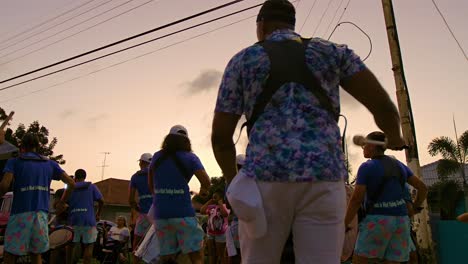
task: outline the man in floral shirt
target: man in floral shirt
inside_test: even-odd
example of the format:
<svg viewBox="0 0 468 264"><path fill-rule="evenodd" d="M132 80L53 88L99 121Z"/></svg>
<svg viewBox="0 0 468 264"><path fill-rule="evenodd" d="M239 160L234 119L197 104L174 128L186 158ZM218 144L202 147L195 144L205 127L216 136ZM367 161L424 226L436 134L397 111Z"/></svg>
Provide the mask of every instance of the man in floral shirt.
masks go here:
<svg viewBox="0 0 468 264"><path fill-rule="evenodd" d="M250 177L256 180L267 219L267 233L259 238L249 237L245 227L248 223L242 220L241 212L235 211L239 218L239 231L243 263L278 263L285 242L292 229L297 263L339 263L344 234L345 195L344 180L347 173L341 148L340 132L336 119L339 108L339 89L340 85L367 108L373 115L377 126L388 135L388 147L394 149L402 147L404 143L400 133L400 121L397 109L375 77L355 53L344 45L340 45L317 38L311 38L303 49L308 73L316 79L319 86L313 89L323 89L332 109L326 109L320 99L303 85L295 82L286 82L275 92L250 130L245 164L236 177ZM235 148L232 137L242 114L250 121L255 104L269 79L270 63L269 55L261 44L257 43L237 53L227 65L219 91L213 123L212 137L213 151L228 183L236 176ZM267 0L261 8L257 18L257 36L259 41L265 43L285 41L303 43L300 35L294 32L295 10L291 3L285 0Z"/></svg>

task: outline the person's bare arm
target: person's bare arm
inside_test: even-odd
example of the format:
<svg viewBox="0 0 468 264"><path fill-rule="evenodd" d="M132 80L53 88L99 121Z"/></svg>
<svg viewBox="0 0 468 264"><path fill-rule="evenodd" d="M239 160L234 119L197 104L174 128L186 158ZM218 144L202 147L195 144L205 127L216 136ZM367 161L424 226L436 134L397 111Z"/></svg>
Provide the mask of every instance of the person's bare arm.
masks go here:
<svg viewBox="0 0 468 264"><path fill-rule="evenodd" d="M136 189L132 187L130 187L128 199L130 206L133 209L137 209L137 203L135 197L136 193Z"/></svg>
<svg viewBox="0 0 468 264"><path fill-rule="evenodd" d="M216 159L222 171L223 175L228 184L230 183L237 173L237 168L235 159L236 155L235 145L232 138L236 127L239 120L240 116L235 114L216 112L214 116L212 127L212 134L211 138L213 151Z"/></svg>
<svg viewBox="0 0 468 264"><path fill-rule="evenodd" d="M468 213L466 213L459 215L457 218L457 220L464 223L468 223Z"/></svg>
<svg viewBox="0 0 468 264"><path fill-rule="evenodd" d="M4 197L3 196L7 191L8 193L9 187L10 187L12 182L14 178L14 177L13 173L7 172L5 172L1 182L0 183L0 197Z"/></svg>
<svg viewBox="0 0 468 264"><path fill-rule="evenodd" d="M200 209L200 213L206 215L208 214L207 209L209 205L215 204L214 200L212 199L211 199L205 203Z"/></svg>
<svg viewBox="0 0 468 264"><path fill-rule="evenodd" d="M407 182L417 190L417 195L413 204L413 208L416 210L421 206L426 198L427 198L428 190L427 186L417 177L413 175L414 176L409 177L407 181Z"/></svg>
<svg viewBox="0 0 468 264"><path fill-rule="evenodd" d="M367 108L373 116L376 124L387 136L387 147L390 149L401 149L405 144L400 131L400 119L398 111L395 105L391 100L388 94L371 71L367 69L364 69L345 80L340 83L344 90L346 91Z"/></svg>
<svg viewBox="0 0 468 264"><path fill-rule="evenodd" d="M366 192L366 185L356 185L351 198L349 202L345 218L345 228L349 226L356 215L364 199Z"/></svg>
<svg viewBox="0 0 468 264"><path fill-rule="evenodd" d="M0 145L4 143L5 141L5 131L4 129L0 129Z"/></svg>
<svg viewBox="0 0 468 264"><path fill-rule="evenodd" d="M101 217L101 215L102 209L104 205L104 200L102 199L100 199L97 201L98 205L95 217L97 221L99 221Z"/></svg>
<svg viewBox="0 0 468 264"><path fill-rule="evenodd" d="M57 214L61 214L68 206L67 202L73 191L75 187L75 183L73 179L65 172L62 172L60 176L62 182L64 182L67 186L67 187L63 193L61 198L56 204L56 210Z"/></svg>
<svg viewBox="0 0 468 264"><path fill-rule="evenodd" d="M224 202L221 200L218 201L218 206L220 210L220 212L223 217L227 217L229 214L229 213L225 205L224 206Z"/></svg>
<svg viewBox="0 0 468 264"><path fill-rule="evenodd" d="M195 175L199 181L201 185L199 194L200 196L205 198L208 195L210 186L211 186L211 182L209 177L205 170L198 170L194 172Z"/></svg>

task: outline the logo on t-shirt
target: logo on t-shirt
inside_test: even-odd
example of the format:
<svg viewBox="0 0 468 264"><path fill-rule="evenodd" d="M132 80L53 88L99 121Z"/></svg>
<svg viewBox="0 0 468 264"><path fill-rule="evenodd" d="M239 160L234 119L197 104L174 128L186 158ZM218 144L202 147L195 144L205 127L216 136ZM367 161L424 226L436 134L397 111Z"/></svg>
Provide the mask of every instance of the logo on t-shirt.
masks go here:
<svg viewBox="0 0 468 264"><path fill-rule="evenodd" d="M222 215L221 214L219 207L218 208L217 206L211 209L210 210L209 215L210 215L209 219L208 224L211 230L215 232L222 232L224 227L224 219Z"/></svg>

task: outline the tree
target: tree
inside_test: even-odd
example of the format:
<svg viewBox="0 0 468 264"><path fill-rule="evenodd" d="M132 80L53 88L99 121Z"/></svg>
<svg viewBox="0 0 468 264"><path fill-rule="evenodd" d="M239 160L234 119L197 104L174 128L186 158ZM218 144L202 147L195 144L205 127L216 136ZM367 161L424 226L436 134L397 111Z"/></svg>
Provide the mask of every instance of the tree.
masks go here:
<svg viewBox="0 0 468 264"><path fill-rule="evenodd" d="M212 177L210 178L211 182L211 186L209 190L209 194L208 197L201 197L200 195L196 194L193 198L194 201L201 204L205 204L208 200L210 200L212 196L215 192L219 192L223 194L224 194L226 186L225 181L223 177Z"/></svg>
<svg viewBox="0 0 468 264"><path fill-rule="evenodd" d="M430 143L428 147L429 154L432 156L441 155L443 159L440 160L437 166L437 173L441 179L445 179L449 176L459 172L463 181L463 183L466 187L467 184L465 172L465 167L467 159L468 153L468 129L455 141L448 137L443 136L433 139Z"/></svg>
<svg viewBox="0 0 468 264"><path fill-rule="evenodd" d="M438 207L440 211L441 220L453 220L457 217L456 210L457 206L462 199L463 201L463 191L460 185L457 181L453 180L442 180L433 184L429 189L428 197L427 199L429 204L433 207Z"/></svg>
<svg viewBox="0 0 468 264"><path fill-rule="evenodd" d="M48 157L50 159L55 161L60 164L65 164L66 161L63 159L63 155L54 155L54 149L58 141L56 137L54 137L49 142L49 130L45 127L41 125L38 121L35 121L27 127L23 124L19 124L15 131L9 128L6 130L5 139L15 146L19 147L21 143L21 138L27 133L33 133L37 135L39 139L40 146L38 150L37 149L38 154ZM0 106L0 122L6 119L7 115L5 111Z"/></svg>

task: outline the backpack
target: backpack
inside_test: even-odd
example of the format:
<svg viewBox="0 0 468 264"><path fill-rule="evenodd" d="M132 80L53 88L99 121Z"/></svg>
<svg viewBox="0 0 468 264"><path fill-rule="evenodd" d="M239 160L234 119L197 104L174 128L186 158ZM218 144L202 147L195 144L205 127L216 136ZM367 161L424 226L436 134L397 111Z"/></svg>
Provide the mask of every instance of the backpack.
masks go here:
<svg viewBox="0 0 468 264"><path fill-rule="evenodd" d="M384 155L373 158L378 159L381 163L384 169L384 176L376 191L372 193L368 193L367 198L368 198L361 206L358 211L358 221L361 222L365 218L367 214L373 210L374 205L381 197L385 188L385 186L389 180L393 178L397 178L400 183L402 190L402 194L403 196L406 181L402 174L400 166L397 160L388 156Z"/></svg>
<svg viewBox="0 0 468 264"><path fill-rule="evenodd" d="M273 41L264 41L256 43L263 47L269 58L270 64L270 70L269 75L261 92L257 98L251 116L242 126L242 128L247 127L247 133L249 134L254 124L263 113L266 106L279 88L286 83L292 82L301 84L317 98L321 107L329 113L337 123L340 114L334 108L328 95L308 67L305 58L305 51L310 39L301 38L302 43L295 40Z"/></svg>

